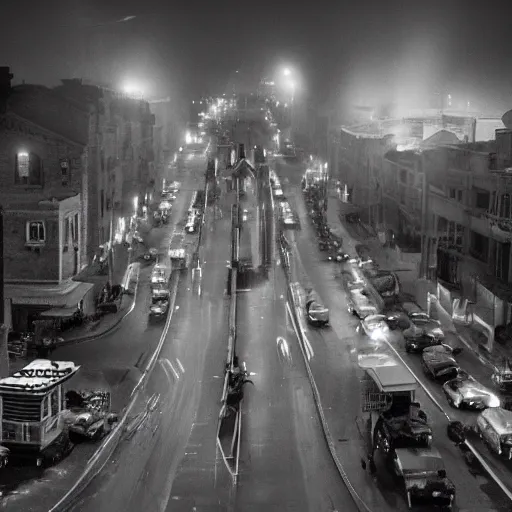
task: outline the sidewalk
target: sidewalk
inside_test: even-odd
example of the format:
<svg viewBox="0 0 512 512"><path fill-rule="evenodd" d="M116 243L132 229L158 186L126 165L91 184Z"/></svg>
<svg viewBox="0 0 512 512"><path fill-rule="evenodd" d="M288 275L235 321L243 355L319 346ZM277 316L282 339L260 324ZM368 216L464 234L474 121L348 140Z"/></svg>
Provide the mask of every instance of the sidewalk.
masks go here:
<svg viewBox="0 0 512 512"><path fill-rule="evenodd" d="M357 256L356 246L360 244L366 246L371 257L380 270L396 272L400 280L403 295L405 300L414 300L423 310L428 310L428 298L429 294L436 296L437 292L435 283L418 277L418 265L414 257L395 249L384 247L377 237L366 234L369 230L365 228L360 229L356 226L343 223L340 218L340 212L339 201L335 192L331 191L329 195L327 217L329 225L341 233L344 247L351 256ZM453 319L452 315L444 308L438 300L434 298L431 302L431 312L441 323L445 331L456 334L463 344L477 355L481 362L494 369L502 364L504 358L512 358L512 347L498 344L494 341L492 353L487 350L488 337L483 328L477 323L464 324Z"/></svg>

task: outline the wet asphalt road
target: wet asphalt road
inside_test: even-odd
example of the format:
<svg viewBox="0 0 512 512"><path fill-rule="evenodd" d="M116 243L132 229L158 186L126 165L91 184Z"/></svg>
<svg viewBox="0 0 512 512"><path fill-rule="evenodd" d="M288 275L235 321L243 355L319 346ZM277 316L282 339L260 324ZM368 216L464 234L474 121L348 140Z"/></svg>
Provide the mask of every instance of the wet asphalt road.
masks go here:
<svg viewBox="0 0 512 512"><path fill-rule="evenodd" d="M237 352L240 361L245 363L255 386L246 385L243 406L240 463L240 473L234 510L247 512L292 510L297 511L351 511L357 509L341 480L329 452L317 414L310 384L296 335L286 309L287 290L284 270L274 263L279 260L274 241L270 239L274 261L267 279L256 279L247 291L239 292L237 306Z"/></svg>

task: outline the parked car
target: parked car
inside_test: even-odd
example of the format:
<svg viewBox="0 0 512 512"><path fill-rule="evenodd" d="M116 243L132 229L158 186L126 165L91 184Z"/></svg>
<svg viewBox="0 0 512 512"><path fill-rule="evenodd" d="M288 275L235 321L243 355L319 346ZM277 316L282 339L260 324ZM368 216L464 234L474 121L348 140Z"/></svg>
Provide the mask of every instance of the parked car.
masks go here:
<svg viewBox="0 0 512 512"><path fill-rule="evenodd" d="M428 314L422 312L418 313L412 313L408 315L411 324L403 332L404 337L413 339L425 335L425 334L430 335L441 341L446 337L440 325L440 322L431 318Z"/></svg>
<svg viewBox="0 0 512 512"><path fill-rule="evenodd" d="M389 333L389 328L386 322L386 316L379 314L372 314L374 315L369 315L360 321L358 331L365 334L372 339L376 339L385 336Z"/></svg>
<svg viewBox="0 0 512 512"><path fill-rule="evenodd" d="M477 431L493 452L494 452L512 461L512 411L506 410L499 407L487 409L480 413L477 419Z"/></svg>
<svg viewBox="0 0 512 512"><path fill-rule="evenodd" d="M426 348L442 344L442 340L438 339L434 336L423 332L420 336L414 337L404 337L405 343L405 348L406 352L411 353L422 353Z"/></svg>
<svg viewBox="0 0 512 512"><path fill-rule="evenodd" d="M459 354L462 349L458 348L452 349L449 345L440 345L428 347L422 351L422 367L427 376L435 380L445 382L454 378L459 374L460 368L454 357L455 355Z"/></svg>
<svg viewBox="0 0 512 512"><path fill-rule="evenodd" d="M461 371L457 377L447 382L443 386L443 390L451 407L459 408L464 407L477 410L496 407L500 407L500 398L489 389L484 386L471 376L465 372Z"/></svg>
<svg viewBox="0 0 512 512"><path fill-rule="evenodd" d="M402 448L395 450L391 466L393 473L402 480L405 490L407 502L410 510L416 504L428 505L430 510L434 508L442 510L451 510L455 497L455 487L452 481L447 478L444 463L441 455L438 450L432 448L426 449Z"/></svg>

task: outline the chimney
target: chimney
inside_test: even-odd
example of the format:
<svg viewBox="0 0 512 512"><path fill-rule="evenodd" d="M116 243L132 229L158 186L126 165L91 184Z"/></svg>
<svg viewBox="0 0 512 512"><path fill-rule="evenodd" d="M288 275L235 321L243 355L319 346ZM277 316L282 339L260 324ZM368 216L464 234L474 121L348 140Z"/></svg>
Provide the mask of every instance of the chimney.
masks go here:
<svg viewBox="0 0 512 512"><path fill-rule="evenodd" d="M0 69L0 101L3 105L10 94L11 90L11 81L14 75L10 71L10 67L2 66Z"/></svg>
<svg viewBox="0 0 512 512"><path fill-rule="evenodd" d="M239 145L239 159L244 159L246 158L245 151L245 145L241 143Z"/></svg>

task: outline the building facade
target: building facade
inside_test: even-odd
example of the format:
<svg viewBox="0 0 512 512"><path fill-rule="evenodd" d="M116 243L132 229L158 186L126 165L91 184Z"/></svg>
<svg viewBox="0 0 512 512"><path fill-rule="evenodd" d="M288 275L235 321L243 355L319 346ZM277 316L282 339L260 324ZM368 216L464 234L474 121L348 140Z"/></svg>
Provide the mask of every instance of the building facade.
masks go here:
<svg viewBox="0 0 512 512"><path fill-rule="evenodd" d="M0 200L5 210L4 249L7 309L13 329L30 331L32 320L43 312L46 317L52 314L48 310L58 310L61 315L70 315L78 309L87 314L94 312L96 296L108 280L117 285L125 269L131 236L153 190L153 131L154 119L147 102L121 95L113 91L77 80L63 80L62 85L52 89L40 86L24 85L10 89L5 111L0 120Z"/></svg>
<svg viewBox="0 0 512 512"><path fill-rule="evenodd" d="M27 330L32 320L41 312L52 308L77 309L80 303L86 309L91 306L90 285L71 281L85 262L85 237L84 222L86 205L82 193L83 183L86 178L84 154L87 143L88 112L69 104L45 87L23 85L11 89L5 103L5 109L0 118L0 201L4 209L4 274L7 324L18 330ZM64 122L57 122L58 114Z"/></svg>

